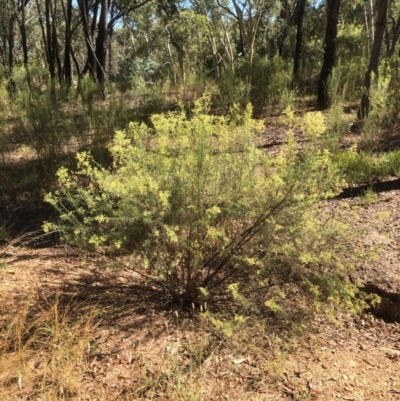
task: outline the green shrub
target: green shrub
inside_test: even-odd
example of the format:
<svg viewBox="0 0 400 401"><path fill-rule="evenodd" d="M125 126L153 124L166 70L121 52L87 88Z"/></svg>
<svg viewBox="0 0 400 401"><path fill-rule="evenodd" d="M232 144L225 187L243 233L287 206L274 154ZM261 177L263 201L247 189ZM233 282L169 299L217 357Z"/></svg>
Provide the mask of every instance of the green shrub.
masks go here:
<svg viewBox="0 0 400 401"><path fill-rule="evenodd" d="M334 162L337 167L345 178L348 183L363 182L367 182L375 180L375 179L390 176L397 176L400 172L400 151L395 151L384 154L376 154L364 151L358 151L357 146L352 146L352 147L336 154L334 158Z"/></svg>
<svg viewBox="0 0 400 401"><path fill-rule="evenodd" d="M130 89L140 89L140 87L145 86L146 82L150 82L154 83L161 80L162 77L161 66L153 57L141 58L143 57L129 57L119 61L118 72L113 78L117 84L119 89L123 91Z"/></svg>
<svg viewBox="0 0 400 401"><path fill-rule="evenodd" d="M292 74L293 66L289 63L285 61L280 57L274 57L268 60L266 58L256 57L251 68L251 81L250 100L257 110L257 115L268 110L270 114L277 114L287 107L293 105L294 101L294 93L290 90L292 79Z"/></svg>
<svg viewBox="0 0 400 401"><path fill-rule="evenodd" d="M73 131L70 119L67 119L62 110L62 104L55 100L50 88L39 92L21 91L18 95L16 101L18 109L18 118L19 128L25 144L35 150L39 160L47 160L54 164L64 151L64 147L72 137Z"/></svg>
<svg viewBox="0 0 400 401"><path fill-rule="evenodd" d="M323 219L324 212L316 206L318 201L334 194L343 184L332 164L329 152L310 147L309 151L299 156L293 135L289 133L287 142L278 155L270 156L256 146L258 133L264 129L263 125L251 119L252 109L250 105L242 113L237 106L229 117L209 116L210 99L208 95L197 101L191 119L187 118L183 110L162 115L151 116L154 129L132 122L127 130L117 132L109 148L113 158L113 168L104 168L96 164L89 153L77 154L78 167L74 173L63 168L58 171L59 190L45 197L61 213L58 224L45 223L45 230L58 229L67 241L76 245L111 252L125 252L133 255L135 262L142 267L142 272L163 286L177 302L190 302L224 288L236 288L236 295L243 287L247 291L256 286L274 286L277 281L299 283L312 272L322 274L328 271L343 273L342 257L348 258L348 251L334 241L347 228L342 224L337 224L331 215ZM310 118L303 123L306 131Z"/></svg>
<svg viewBox="0 0 400 401"><path fill-rule="evenodd" d="M341 144L341 138L347 134L349 125L355 119L355 115L344 115L342 108L343 105L335 104L330 107L326 114L327 126L326 134L323 139L324 146L331 150L333 153L337 153L339 151Z"/></svg>
<svg viewBox="0 0 400 401"><path fill-rule="evenodd" d="M227 112L234 104L238 104L244 106L249 100L249 95L247 86L243 80L232 70L227 69L222 72L221 77L217 80L218 90L218 95L216 96L215 103L225 111Z"/></svg>

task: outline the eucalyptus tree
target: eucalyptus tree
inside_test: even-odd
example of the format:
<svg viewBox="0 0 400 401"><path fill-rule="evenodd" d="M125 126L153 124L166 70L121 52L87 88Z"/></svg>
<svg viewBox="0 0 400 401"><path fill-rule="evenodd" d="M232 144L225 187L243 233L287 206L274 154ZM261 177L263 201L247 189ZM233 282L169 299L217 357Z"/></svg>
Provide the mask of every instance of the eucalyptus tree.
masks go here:
<svg viewBox="0 0 400 401"><path fill-rule="evenodd" d="M206 18L200 14L196 14L192 9L178 9L173 14L168 13L168 9L162 9L163 20L165 25L165 31L167 38L167 46L170 57L171 63L174 64L174 60L171 44L176 53L178 61L179 83L185 83L187 69L192 70L198 67L203 67L208 52L207 35L208 27Z"/></svg>
<svg viewBox="0 0 400 401"><path fill-rule="evenodd" d="M276 24L278 28L276 34L277 35L276 40L278 53L279 57L283 57L284 55L285 41L286 43L289 33L289 29L292 24L293 26L293 7L290 0L281 0L279 4L279 14L277 18Z"/></svg>
<svg viewBox="0 0 400 401"><path fill-rule="evenodd" d="M336 50L338 26L339 13L341 0L327 0L327 22L325 36L325 45L323 62L318 84L318 99L317 101L320 108L329 108L331 100L328 91L328 81L331 75L336 62Z"/></svg>
<svg viewBox="0 0 400 401"><path fill-rule="evenodd" d="M392 57L394 54L396 49L396 45L400 37L400 7L398 2L391 1L389 5L388 16L385 39L386 41L386 53L387 57Z"/></svg>
<svg viewBox="0 0 400 401"><path fill-rule="evenodd" d="M84 72L90 72L98 84L104 98L105 96L104 88L107 68L107 54L110 37L114 29L115 24L126 15L138 9L153 0L136 0L132 1L124 0L77 0L80 13L82 27L87 53L87 59ZM108 12L111 11L111 18Z"/></svg>
<svg viewBox="0 0 400 401"><path fill-rule="evenodd" d="M203 15L207 24L208 28L206 31L206 35L212 55L214 75L217 79L220 75L222 67L234 70L234 55L230 31L230 26L229 15L212 0L191 0L192 6L196 13Z"/></svg>
<svg viewBox="0 0 400 401"><path fill-rule="evenodd" d="M294 56L293 75L294 78L297 79L299 74L303 40L303 24L304 16L307 0L297 0L295 8L294 17L294 21L297 30L296 35L296 43Z"/></svg>
<svg viewBox="0 0 400 401"><path fill-rule="evenodd" d="M13 12L15 16L15 20L17 21L21 36L21 44L23 52L23 62L26 69L28 69L28 55L27 32L26 8L31 0L11 0Z"/></svg>
<svg viewBox="0 0 400 401"><path fill-rule="evenodd" d="M255 44L260 23L262 19L267 11L270 4L267 0L217 0L217 4L231 16L237 22L240 34L240 44L242 56L246 56L250 66L252 65L255 53Z"/></svg>
<svg viewBox="0 0 400 401"><path fill-rule="evenodd" d="M27 69L28 63L27 25L26 14L26 8L31 0L2 0L0 3L1 10L0 17L0 26L1 44L0 49L1 63L11 71L13 70L15 63L15 49L17 44L22 49L23 59L23 64ZM17 27L20 33L20 37L17 38Z"/></svg>
<svg viewBox="0 0 400 401"><path fill-rule="evenodd" d="M9 70L11 70L14 66L14 58L15 36L16 36L15 27L16 20L13 8L11 2L7 0L1 0L0 4L2 12L0 14L0 33L1 37L0 56L1 64Z"/></svg>
<svg viewBox="0 0 400 401"><path fill-rule="evenodd" d="M59 17L58 13L60 4L58 0L45 0L44 3L39 0L35 0L37 14L42 36L50 78L52 87L52 91L54 94L56 77L60 83L62 78L61 76L62 68L59 47L57 24Z"/></svg>
<svg viewBox="0 0 400 401"><path fill-rule="evenodd" d="M370 104L370 88L373 77L372 76L378 77L378 72L383 43L384 36L387 24L387 18L389 0L378 0L377 5L377 14L374 41L371 53L371 55L367 71L365 75L364 90L358 115L362 119L368 115Z"/></svg>
<svg viewBox="0 0 400 401"><path fill-rule="evenodd" d="M161 81L162 78L172 73L173 69L169 53L167 49L165 25L156 10L153 4L150 3L141 7L140 12L128 14L122 18L122 23L115 31L115 60L118 67L117 73L113 74L114 79L118 82L121 88L126 89L131 87L133 82L132 78L135 78L136 84L139 85L149 82L154 83Z"/></svg>
<svg viewBox="0 0 400 401"><path fill-rule="evenodd" d="M65 22L64 47L64 60L63 75L62 79L69 87L72 83L72 72L71 57L73 56L72 41L72 37L73 31L72 27L73 7L73 0L61 0L62 9ZM79 76L79 65L76 61L75 65Z"/></svg>

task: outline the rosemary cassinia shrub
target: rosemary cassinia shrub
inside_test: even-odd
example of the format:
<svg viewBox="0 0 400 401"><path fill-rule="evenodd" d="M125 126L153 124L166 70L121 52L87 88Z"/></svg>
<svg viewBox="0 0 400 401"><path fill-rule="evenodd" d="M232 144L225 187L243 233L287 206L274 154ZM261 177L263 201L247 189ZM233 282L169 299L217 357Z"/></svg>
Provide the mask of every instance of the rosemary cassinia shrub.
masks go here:
<svg viewBox="0 0 400 401"><path fill-rule="evenodd" d="M243 113L235 107L227 117L209 115L210 97L205 96L197 102L190 118L182 111L152 116L153 129L143 124L131 123L125 131L118 131L109 147L113 160L112 168L104 168L96 164L89 153L77 154L77 170L73 172L62 167L58 172L59 189L45 197L59 211L60 219L57 224L45 223L46 230L58 229L66 240L79 246L91 247L110 252L118 250L135 255L135 261L140 260L143 272L166 288L174 300L181 302L192 302L202 295L239 283L246 291L257 286L275 285L279 276L288 281L310 282L310 273L336 272L342 267L336 254L344 251L332 241L344 226L322 218L316 202L334 194L341 185L341 181L332 165L329 152L311 147L299 157L296 143L290 132L286 143L277 155L268 155L257 146L257 138L264 128L262 122L251 119L252 109L249 104ZM310 137L316 137L315 127L312 127Z"/></svg>

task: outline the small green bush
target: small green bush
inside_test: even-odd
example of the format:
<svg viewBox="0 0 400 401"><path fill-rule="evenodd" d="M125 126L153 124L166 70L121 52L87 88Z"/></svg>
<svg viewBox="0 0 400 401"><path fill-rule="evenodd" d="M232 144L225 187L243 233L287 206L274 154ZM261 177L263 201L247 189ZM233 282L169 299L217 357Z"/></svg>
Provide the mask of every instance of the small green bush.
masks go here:
<svg viewBox="0 0 400 401"><path fill-rule="evenodd" d="M329 215L329 220L322 218L324 212L317 207L318 201L333 195L343 184L332 164L329 152L312 147L300 157L293 136L289 133L286 144L276 156L270 156L256 146L258 134L264 129L263 124L251 119L252 109L249 104L243 113L236 106L229 117L209 116L210 96L205 96L197 101L190 120L182 110L152 117L153 129L143 124L131 123L126 131L118 131L109 147L113 160L113 168L104 168L96 164L89 153L77 154L78 167L75 173L62 167L58 172L59 189L45 197L61 214L58 224L45 223L45 230L59 230L67 241L81 247L94 248L108 252L124 252L134 255L135 262L143 268L142 272L163 286L176 302L190 302L224 288L250 291L255 286L273 286L278 282L302 282L312 271L321 283L324 272L333 271L339 276L344 270L343 257L348 258L347 246L334 242L347 227L343 224L337 224ZM305 130L310 122L308 117L304 122Z"/></svg>
<svg viewBox="0 0 400 401"><path fill-rule="evenodd" d="M70 119L66 118L65 114L62 109L62 104L55 100L50 88L38 92L22 91L17 95L16 104L18 112L18 120L19 128L25 144L34 149L39 160L46 160L54 164L64 151L64 147L72 137L73 131Z"/></svg>
<svg viewBox="0 0 400 401"><path fill-rule="evenodd" d="M215 103L225 111L228 111L234 104L238 104L244 106L249 100L249 91L247 86L245 82L239 77L235 71L229 69L225 69L217 81L218 89L218 93L216 96Z"/></svg>
<svg viewBox="0 0 400 401"><path fill-rule="evenodd" d="M400 151L395 151L383 154L376 154L364 151L358 151L357 146L352 146L352 147L336 154L333 161L348 183L363 182L369 182L379 178L390 176L397 176L400 172Z"/></svg>
<svg viewBox="0 0 400 401"><path fill-rule="evenodd" d="M293 67L291 63L285 62L281 57L274 57L268 60L260 57L256 57L251 67L250 76L251 83L250 100L256 109L258 115L267 111L271 114L278 114L287 107L293 105L294 101L294 93L290 90L292 81L292 73Z"/></svg>

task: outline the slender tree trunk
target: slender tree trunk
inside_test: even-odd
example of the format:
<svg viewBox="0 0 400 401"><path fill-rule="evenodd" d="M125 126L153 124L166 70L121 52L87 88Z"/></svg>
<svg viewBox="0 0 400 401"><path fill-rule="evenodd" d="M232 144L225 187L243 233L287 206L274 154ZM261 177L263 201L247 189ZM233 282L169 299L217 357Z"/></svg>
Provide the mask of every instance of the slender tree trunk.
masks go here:
<svg viewBox="0 0 400 401"><path fill-rule="evenodd" d="M223 29L223 38L220 38L221 43L224 47L225 53L229 60L229 65L231 70L234 71L235 67L234 62L234 55L232 47L232 45L228 30L229 29L227 24L223 21L222 17L221 16L221 21Z"/></svg>
<svg viewBox="0 0 400 401"><path fill-rule="evenodd" d="M302 49L303 27L303 22L305 9L307 0L298 0L296 14L296 18L295 16L297 28L296 39L296 43L294 59L293 76L294 80L298 80L300 65Z"/></svg>
<svg viewBox="0 0 400 401"><path fill-rule="evenodd" d="M21 19L20 24L21 42L23 50L23 61L27 76L27 79L28 87L31 88L31 81L29 68L28 59L28 51L27 38L26 29L25 8L25 1L23 1L21 5Z"/></svg>
<svg viewBox="0 0 400 401"><path fill-rule="evenodd" d="M28 66L28 53L27 38L26 29L25 8L25 2L22 2L21 9L20 31L21 35L21 42L23 50L23 57L24 67L27 68Z"/></svg>
<svg viewBox="0 0 400 401"><path fill-rule="evenodd" d="M362 97L358 116L361 120L368 116L370 105L370 90L372 75L373 73L377 80L381 52L382 50L383 40L387 24L388 0L378 0L378 12L375 31L374 41L369 64L368 69L365 75L364 88L364 93Z"/></svg>
<svg viewBox="0 0 400 401"><path fill-rule="evenodd" d="M45 29L43 21L43 17L41 8L38 0L36 0L36 6L40 28L42 36L43 46L45 54L46 62L48 65L49 61L49 57L47 43Z"/></svg>
<svg viewBox="0 0 400 401"><path fill-rule="evenodd" d="M320 108L325 109L329 107L331 103L330 96L328 90L328 80L330 77L336 61L336 52L337 30L338 21L340 5L340 0L327 0L327 25L325 37L325 50L323 62L318 85L318 98L317 102Z"/></svg>
<svg viewBox="0 0 400 401"><path fill-rule="evenodd" d="M63 80L68 87L72 85L72 79L71 56L71 31L72 9L72 0L67 0L66 9L63 1L62 1L65 23L65 33L64 56Z"/></svg>
<svg viewBox="0 0 400 401"><path fill-rule="evenodd" d="M280 20L283 27L278 39L278 53L279 57L282 57L283 55L284 44L287 37L288 29L288 23L287 19L288 9L288 0L282 0L280 15Z"/></svg>
<svg viewBox="0 0 400 401"><path fill-rule="evenodd" d="M14 60L15 37L15 17L13 14L10 18L8 28L8 39L7 37L9 50L8 57L9 79L9 88L10 94L11 94L15 93L16 87L15 81L14 80L12 74L14 67L15 58Z"/></svg>
<svg viewBox="0 0 400 401"><path fill-rule="evenodd" d="M7 35L2 35L2 45L0 50L1 52L1 60L2 58L1 65L3 65L5 68L7 65L7 59L6 55L7 43ZM4 31L6 31L5 28Z"/></svg>
<svg viewBox="0 0 400 401"><path fill-rule="evenodd" d="M216 78L219 78L220 76L219 65L218 56L218 52L215 39L211 32L207 35L207 39L212 51L213 62L214 70L214 74Z"/></svg>
<svg viewBox="0 0 400 401"><path fill-rule="evenodd" d="M400 35L400 15L397 20L395 22L393 18L393 23L392 38L388 52L388 57L390 57L394 54L397 42L398 42ZM388 37L389 39L389 34Z"/></svg>
<svg viewBox="0 0 400 401"><path fill-rule="evenodd" d="M375 36L375 32L374 15L373 4L372 0L368 0L368 20L370 28L371 38L372 44L373 44Z"/></svg>
<svg viewBox="0 0 400 401"><path fill-rule="evenodd" d="M110 27L109 29L108 40L108 73L110 74L114 73L113 64L114 59L112 41L113 43L113 37L114 31L113 27Z"/></svg>
<svg viewBox="0 0 400 401"><path fill-rule="evenodd" d="M370 49L370 36L369 23L367 9L365 5L363 6L364 14L364 19L365 27L367 34L367 51L369 52ZM368 52L368 56L369 54Z"/></svg>
<svg viewBox="0 0 400 401"><path fill-rule="evenodd" d="M54 56L54 64L57 65L57 74L59 83L61 84L62 80L62 67L59 52L58 38L56 22L57 20L57 3L55 0L53 4L53 2L49 1L50 5L51 19L51 39L52 49Z"/></svg>
<svg viewBox="0 0 400 401"><path fill-rule="evenodd" d="M98 8L100 0L95 0L92 8L90 9L88 0L78 0L78 4L80 12L82 23L82 27L85 39L85 42L87 50L87 59L86 64L83 71L83 74L89 71L92 75L94 79L97 79L97 72L96 74L97 66L96 57L93 36L97 19ZM92 10L92 15L89 11ZM89 22L92 20L92 23Z"/></svg>
<svg viewBox="0 0 400 401"><path fill-rule="evenodd" d="M78 80L80 79L81 75L80 67L78 62L76 58L73 50L71 46L71 56L75 66L77 74Z"/></svg>
<svg viewBox="0 0 400 401"><path fill-rule="evenodd" d="M9 51L8 58L8 66L11 73L14 67L14 58L15 38L15 16L11 16L9 21L8 38Z"/></svg>
<svg viewBox="0 0 400 401"><path fill-rule="evenodd" d="M98 27L98 33L96 41L96 55L97 67L96 72L97 78L103 98L105 98L105 88L106 66L107 55L108 37L108 0L101 0L101 9L99 22Z"/></svg>
<svg viewBox="0 0 400 401"><path fill-rule="evenodd" d="M51 81L54 86L55 74L55 55L53 47L52 34L52 27L50 7L50 1L48 0L45 3L45 17L46 39L47 47L48 61L48 65L50 76Z"/></svg>
<svg viewBox="0 0 400 401"><path fill-rule="evenodd" d="M185 82L185 75L184 60L185 52L181 47L177 47L178 58L179 72L181 84L184 84Z"/></svg>
<svg viewBox="0 0 400 401"><path fill-rule="evenodd" d="M111 0L109 0L110 16L110 21L108 25L108 73L111 74L114 72L113 63L114 59L112 41L113 43L114 29L114 23L112 22L115 15L116 10L115 9L114 3L112 3L110 8L110 6Z"/></svg>

